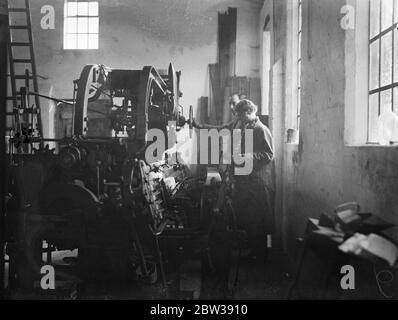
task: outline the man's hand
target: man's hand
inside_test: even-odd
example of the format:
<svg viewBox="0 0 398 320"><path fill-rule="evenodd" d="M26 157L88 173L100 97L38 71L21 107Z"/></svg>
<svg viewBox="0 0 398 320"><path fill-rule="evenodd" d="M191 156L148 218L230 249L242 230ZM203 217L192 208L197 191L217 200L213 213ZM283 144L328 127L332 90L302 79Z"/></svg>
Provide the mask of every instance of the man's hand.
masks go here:
<svg viewBox="0 0 398 320"><path fill-rule="evenodd" d="M254 158L252 153L237 153L237 157L238 155L240 159L241 158L247 160L253 160L253 158Z"/></svg>
<svg viewBox="0 0 398 320"><path fill-rule="evenodd" d="M253 161L254 157L253 159L253 154L251 153L246 153L242 154L243 159L244 157L245 163L249 161Z"/></svg>
<svg viewBox="0 0 398 320"><path fill-rule="evenodd" d="M237 167L242 167L247 163L253 162L253 154L249 153L243 153L245 154L240 154L238 159L239 164L235 163L237 162L235 160L234 162Z"/></svg>

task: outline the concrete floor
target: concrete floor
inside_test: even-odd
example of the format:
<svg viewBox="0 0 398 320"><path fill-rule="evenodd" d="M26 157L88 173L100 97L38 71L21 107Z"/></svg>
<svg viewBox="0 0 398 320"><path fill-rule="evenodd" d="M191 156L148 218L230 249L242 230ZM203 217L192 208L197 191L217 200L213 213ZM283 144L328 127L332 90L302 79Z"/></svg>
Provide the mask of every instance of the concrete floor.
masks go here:
<svg viewBox="0 0 398 320"><path fill-rule="evenodd" d="M271 249L266 262L249 258L245 256L241 257L238 279L234 293L230 289L234 287L237 255L232 259L229 285L229 290L223 290L222 282L212 272L208 272L203 263L198 259L184 260L176 266L166 262L167 287L166 291L159 276L157 283L151 285L139 281L105 282L96 281L83 287L74 285L53 291L45 291L38 289L30 293L15 291L9 296L10 299L71 300L79 299L84 300L223 300L283 300L288 298L287 294L292 283L293 274L291 266L286 256L281 250ZM311 254L305 262L304 272L300 278L297 289L293 290L290 299L340 299L344 300L373 299L384 299L377 288L372 273L357 274L357 289L350 292L344 292L339 289L339 275L331 281L328 291L324 292L322 288L322 281L318 281L326 272L324 268L328 263L323 262ZM396 278L395 281L388 286L384 284L383 289L389 294L396 297L396 291L392 287L397 285ZM358 270L367 270L366 265L362 265ZM53 257L54 262L59 258ZM62 269L62 266L58 266L58 270Z"/></svg>
<svg viewBox="0 0 398 320"><path fill-rule="evenodd" d="M87 288L86 292L82 295L81 299L174 299L178 300L195 299L206 299L255 300L284 299L290 282L289 271L287 259L283 252L276 250L271 250L267 262L263 262L245 257L241 258L239 273L235 294L225 294L213 276L201 278L200 273L200 264L190 261L185 261L176 272L168 272L168 290L163 290L161 284L149 286L140 284L136 284L131 286L127 284L114 284L106 289L100 289L96 287ZM232 271L230 285L232 287L235 277Z"/></svg>
<svg viewBox="0 0 398 320"><path fill-rule="evenodd" d="M167 285L165 290L158 270L158 282L151 285L138 280L101 282L97 280L84 286L78 286L74 283L53 291L45 291L38 288L33 292L28 293L15 290L9 294L8 299L44 299L121 300L215 300L262 300L287 299L289 289L292 283L293 268L287 257L281 250L270 248L267 261L263 261L250 258L243 254L240 260L238 277L236 282L237 251L233 254L230 264L228 291L218 276L208 268L204 260L194 254L190 258L178 259L165 259L165 266ZM345 292L341 290L340 283L341 274L337 271L330 270L333 260L310 249L306 256L297 286L291 293L290 299L341 299L345 300L372 299L386 299L376 284L374 271L365 260L352 260L356 270L356 289ZM63 270L70 270L71 266L63 258L78 256L76 249L74 252L66 251L59 251L52 254L52 261L55 266L56 273ZM382 289L387 295L397 297L398 276L390 283L383 283ZM326 290L323 277L328 274L333 275ZM232 288L236 289L233 293Z"/></svg>
<svg viewBox="0 0 398 320"><path fill-rule="evenodd" d="M273 249L269 254L267 262L260 261L243 256L240 261L239 273L235 294L222 290L214 275L208 274L204 276L200 261L191 260L185 261L177 268L172 271L173 266L166 266L167 276L167 291L163 287L160 281L153 285L144 284L139 282L122 282L102 283L98 282L87 285L83 290L77 290L73 287L69 289L52 292L45 292L39 289L33 293L14 292L9 298L14 299L61 299L104 300L148 300L161 299L181 300L202 299L211 300L215 299L230 300L251 300L284 299L290 282L288 265L286 257L283 252ZM235 269L231 268L229 288L232 288L235 281Z"/></svg>

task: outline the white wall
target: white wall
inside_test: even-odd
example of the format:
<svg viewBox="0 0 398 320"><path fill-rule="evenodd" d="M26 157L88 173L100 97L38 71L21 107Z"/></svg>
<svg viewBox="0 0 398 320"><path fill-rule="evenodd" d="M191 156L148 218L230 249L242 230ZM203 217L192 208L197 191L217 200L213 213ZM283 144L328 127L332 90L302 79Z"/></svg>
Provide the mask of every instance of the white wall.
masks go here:
<svg viewBox="0 0 398 320"><path fill-rule="evenodd" d="M185 0L100 0L100 37L99 50L63 50L63 0L34 0L32 4L32 17L38 73L48 78L48 80L39 80L41 92L48 94L51 87L53 87L53 95L60 98L72 98L73 80L78 79L83 66L87 64L104 64L114 68L142 69L144 65L152 65L160 69L166 69L169 63L173 63L176 69L182 71L181 88L184 96L180 101L185 108L183 113L188 114L188 106L193 105L196 109L199 96L208 96L208 64L217 62L217 12L225 11L230 7L238 7L238 40L241 44L238 51L240 75L251 76L258 64L255 49L250 47L256 44L257 26L255 9L261 1L255 0L203 0L199 1ZM55 7L55 30L44 30L40 29L41 7L49 4ZM43 101L43 110L44 124L48 123L48 101ZM49 127L45 125L45 134Z"/></svg>

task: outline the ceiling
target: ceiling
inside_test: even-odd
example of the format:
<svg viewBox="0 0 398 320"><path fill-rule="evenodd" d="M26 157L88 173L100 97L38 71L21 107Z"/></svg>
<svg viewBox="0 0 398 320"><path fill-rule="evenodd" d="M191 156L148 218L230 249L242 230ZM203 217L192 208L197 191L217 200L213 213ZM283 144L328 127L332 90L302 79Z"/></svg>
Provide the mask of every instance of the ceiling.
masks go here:
<svg viewBox="0 0 398 320"><path fill-rule="evenodd" d="M214 42L216 38L217 13L225 11L230 7L238 7L257 8L261 7L263 0L133 0L102 0L100 3L102 9L107 11L107 17L112 20L118 18L122 21L132 21L129 24L151 34L151 36L164 40L180 43L188 44L192 46L199 46ZM121 15L125 15L121 20ZM105 13L102 11L102 17Z"/></svg>

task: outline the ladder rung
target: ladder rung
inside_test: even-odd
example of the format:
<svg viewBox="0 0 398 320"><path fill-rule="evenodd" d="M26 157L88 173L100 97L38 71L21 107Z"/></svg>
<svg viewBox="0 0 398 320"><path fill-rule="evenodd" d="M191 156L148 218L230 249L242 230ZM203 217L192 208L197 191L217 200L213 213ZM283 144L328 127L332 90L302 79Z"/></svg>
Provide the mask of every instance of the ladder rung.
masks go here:
<svg viewBox="0 0 398 320"><path fill-rule="evenodd" d="M30 59L13 59L13 61L12 59L13 63L32 63L32 60Z"/></svg>
<svg viewBox="0 0 398 320"><path fill-rule="evenodd" d="M28 12L28 9L26 8L8 8L8 11L11 12Z"/></svg>
<svg viewBox="0 0 398 320"><path fill-rule="evenodd" d="M32 46L32 44L28 42L11 42L11 44L10 42L11 46Z"/></svg>
<svg viewBox="0 0 398 320"><path fill-rule="evenodd" d="M8 96L7 95L6 100L14 100L15 97L18 101L19 99L20 101L20 96L14 97L10 96Z"/></svg>
<svg viewBox="0 0 398 320"><path fill-rule="evenodd" d="M16 91L14 96L16 96L18 98L21 94L21 92L20 91ZM13 97L8 97L11 98Z"/></svg>
<svg viewBox="0 0 398 320"><path fill-rule="evenodd" d="M12 29L27 29L30 28L26 25L10 25L9 28Z"/></svg>
<svg viewBox="0 0 398 320"><path fill-rule="evenodd" d="M33 109L27 109L23 110L23 112L18 111L10 112L6 112L7 117L8 116L11 116L21 114L36 114L38 113L37 110Z"/></svg>
<svg viewBox="0 0 398 320"><path fill-rule="evenodd" d="M33 79L35 78L31 75L15 75L14 78L17 79L29 79L27 78L31 79Z"/></svg>

